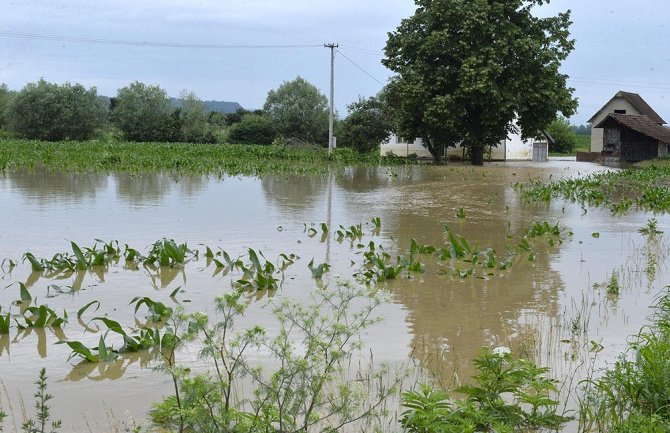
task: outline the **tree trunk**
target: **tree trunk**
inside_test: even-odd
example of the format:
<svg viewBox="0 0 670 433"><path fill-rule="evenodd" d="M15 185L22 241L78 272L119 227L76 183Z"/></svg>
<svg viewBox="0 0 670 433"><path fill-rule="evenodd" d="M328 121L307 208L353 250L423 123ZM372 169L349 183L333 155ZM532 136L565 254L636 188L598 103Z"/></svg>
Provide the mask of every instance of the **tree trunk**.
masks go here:
<svg viewBox="0 0 670 433"><path fill-rule="evenodd" d="M442 156L439 151L439 148L436 148L429 138L422 138L422 139L432 156L436 165L440 163Z"/></svg>
<svg viewBox="0 0 670 433"><path fill-rule="evenodd" d="M482 166L484 163L484 147L479 145L474 145L476 146L471 146L471 161L472 165Z"/></svg>

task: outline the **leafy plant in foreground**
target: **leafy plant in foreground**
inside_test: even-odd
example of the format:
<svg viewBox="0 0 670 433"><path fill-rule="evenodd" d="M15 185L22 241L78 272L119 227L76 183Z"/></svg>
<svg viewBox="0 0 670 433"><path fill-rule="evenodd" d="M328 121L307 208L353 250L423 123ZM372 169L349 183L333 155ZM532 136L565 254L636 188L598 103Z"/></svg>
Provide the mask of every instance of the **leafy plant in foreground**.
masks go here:
<svg viewBox="0 0 670 433"><path fill-rule="evenodd" d="M402 405L408 409L403 412L401 421L404 428L411 433L474 433L519 432L545 428L558 429L570 419L556 413L558 402L551 397L558 392L555 381L544 376L548 369L537 367L530 360L514 358L507 348L501 347L493 350L485 349L474 361L479 373L474 378L475 384L457 388L456 392L464 395L463 399L453 400L446 392L423 385L419 390L402 393Z"/></svg>
<svg viewBox="0 0 670 433"><path fill-rule="evenodd" d="M47 386L47 380L46 371L43 367L40 371L38 379L35 383L37 386L37 391L34 395L35 399L36 419L27 419L22 425L22 431L25 433L56 433L61 426L61 421L55 420L51 420L50 408L47 403L54 397L46 392Z"/></svg>
<svg viewBox="0 0 670 433"><path fill-rule="evenodd" d="M395 389L396 382L388 387L380 385L383 374L377 373L363 381L347 381L346 368L361 348L359 338L362 332L378 320L371 315L381 301L380 293L356 289L348 285L341 285L334 291L316 290L312 305L285 300L274 308L274 313L279 323L279 331L275 338L268 338L263 329L257 326L241 331L235 331L234 321L244 313L246 306L241 300L242 292L229 293L216 299L218 323L210 324L206 316L199 314L192 317L189 327L195 325L203 348L200 355L212 365L211 373L192 375L185 369L171 369L177 374L178 392L155 406L151 413L152 421L159 427L181 432L336 432L355 421L372 419L379 414L381 404ZM259 349L270 354L280 367L270 373L250 362ZM246 401L236 394L237 386L242 383L253 388L252 396ZM370 396L373 387L378 392Z"/></svg>

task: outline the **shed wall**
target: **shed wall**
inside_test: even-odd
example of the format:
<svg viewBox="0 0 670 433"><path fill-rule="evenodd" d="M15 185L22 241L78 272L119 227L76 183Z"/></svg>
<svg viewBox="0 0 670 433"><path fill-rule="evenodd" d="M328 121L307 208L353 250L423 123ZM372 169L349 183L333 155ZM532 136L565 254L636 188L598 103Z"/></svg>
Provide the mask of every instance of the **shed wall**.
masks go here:
<svg viewBox="0 0 670 433"><path fill-rule="evenodd" d="M628 101L623 98L615 98L594 117L591 128L591 152L601 152L603 149L603 128L593 128L593 126L598 124L610 114L615 112L615 110L626 110L626 114L632 114L636 115L640 114Z"/></svg>

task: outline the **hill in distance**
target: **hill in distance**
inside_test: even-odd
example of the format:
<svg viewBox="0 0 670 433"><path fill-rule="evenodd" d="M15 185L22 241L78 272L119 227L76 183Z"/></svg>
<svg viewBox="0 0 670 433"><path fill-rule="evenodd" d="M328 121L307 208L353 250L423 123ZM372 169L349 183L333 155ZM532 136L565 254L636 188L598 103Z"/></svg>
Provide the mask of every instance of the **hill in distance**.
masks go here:
<svg viewBox="0 0 670 433"><path fill-rule="evenodd" d="M203 102L208 112L219 112L227 114L234 113L239 109L243 108L238 102L220 101L208 100ZM180 108L182 104L181 100L177 98L170 98L170 101L173 106L177 108Z"/></svg>

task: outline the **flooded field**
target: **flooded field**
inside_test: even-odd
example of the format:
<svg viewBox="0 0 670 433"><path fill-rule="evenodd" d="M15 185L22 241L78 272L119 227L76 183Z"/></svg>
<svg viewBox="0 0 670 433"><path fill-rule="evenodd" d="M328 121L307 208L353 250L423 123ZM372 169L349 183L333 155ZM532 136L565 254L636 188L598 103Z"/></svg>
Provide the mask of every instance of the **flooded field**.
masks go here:
<svg viewBox="0 0 670 433"><path fill-rule="evenodd" d="M517 182L582 175L605 168L582 162L496 163L485 167L452 167L353 168L315 177L267 176L261 179L240 177L177 177L165 174L64 174L38 170L9 172L0 175L0 260L4 259L0 293L1 313L16 315L27 307L19 283L24 283L32 305L48 305L58 316L67 311L68 321L61 330L12 327L9 334L0 334L0 403L12 415L5 423L10 430L21 421L21 398L32 407L33 384L41 367L47 367L53 414L64 421L64 431L100 431L131 418L144 419L149 408L172 391L170 377L153 369L161 362L147 353L124 354L112 362L95 364L69 357L71 349L57 340L76 340L95 347L104 327L90 319L103 315L129 327L141 327L146 315L129 304L136 297L148 297L173 308L180 304L187 311L213 313L213 297L230 292L240 274L221 272L205 255L206 247L248 260L250 247L278 266L286 264L276 291L251 291L245 296L251 307L240 326L261 324L271 332L275 325L270 306L282 298L307 299L317 286L333 285L336 277L357 282L371 265L364 260L371 243L384 248L394 263L396 255L408 256L413 245L448 246L450 234L484 250L491 247L496 265L490 268L440 260L433 254L418 254L424 270L402 271L397 278L377 282L390 292L390 301L376 311L384 319L363 336L376 362L415 368L446 386L467 380L474 372L471 361L484 346L505 346L551 368L551 375L572 386L592 370L606 365L626 348L626 337L645 325L653 300L669 280L666 238L650 239L637 231L655 217L661 230L667 228L668 216L634 212L615 216L606 208L587 208L555 199L550 205L523 203L513 187ZM72 272L32 272L30 263L20 261L26 252L50 260L56 253L72 253L71 241L82 247L113 240L147 254L153 243L166 237L200 252L183 267L128 265L122 258L106 267ZM560 227L560 235L524 238L536 223ZM196 369L203 367L194 346L178 353L178 361ZM318 283L307 265L311 261L332 266ZM615 278L619 289L616 294L606 288ZM95 301L92 307L77 318L77 310ZM573 406L566 391L566 407Z"/></svg>

